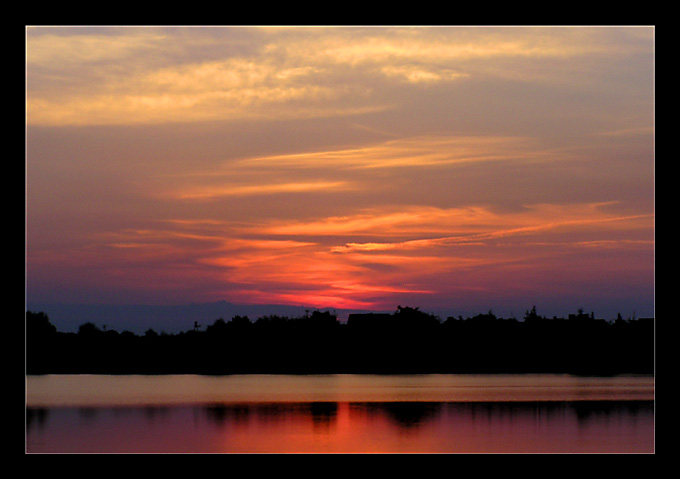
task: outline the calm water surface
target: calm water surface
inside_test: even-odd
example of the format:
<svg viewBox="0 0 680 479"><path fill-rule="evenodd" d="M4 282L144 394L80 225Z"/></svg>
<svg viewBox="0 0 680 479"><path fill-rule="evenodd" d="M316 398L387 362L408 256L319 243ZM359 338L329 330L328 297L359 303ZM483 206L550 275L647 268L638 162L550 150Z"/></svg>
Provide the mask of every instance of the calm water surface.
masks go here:
<svg viewBox="0 0 680 479"><path fill-rule="evenodd" d="M308 376L145 376L49 375L27 377L26 452L33 453L104 452L201 453L390 452L458 453L553 452L654 453L654 377L587 378L558 375L480 375L365 376L349 375Z"/></svg>

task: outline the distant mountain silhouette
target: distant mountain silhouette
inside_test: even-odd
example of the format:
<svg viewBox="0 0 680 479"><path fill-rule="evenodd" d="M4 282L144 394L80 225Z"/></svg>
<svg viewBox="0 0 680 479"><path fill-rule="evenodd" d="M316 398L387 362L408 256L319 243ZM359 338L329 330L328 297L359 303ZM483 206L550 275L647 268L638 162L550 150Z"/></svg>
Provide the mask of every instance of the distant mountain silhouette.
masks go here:
<svg viewBox="0 0 680 479"><path fill-rule="evenodd" d="M45 313L28 311L26 315L26 374L243 374L257 373L280 374L370 373L375 374L432 373L563 373L593 375L607 375L627 373L654 374L654 318L647 318L606 321L580 311L565 318L546 318L538 315L534 306L521 320L497 318L491 311L465 319L450 317L444 320L416 308L399 306L392 314L350 314L346 325L330 312L315 311L293 318L274 315L262 316L253 322L246 316L234 316L229 322L221 317L204 327L197 320L191 329L175 334L159 333L150 328L142 335L98 327L90 322L80 325L78 332L59 332Z"/></svg>

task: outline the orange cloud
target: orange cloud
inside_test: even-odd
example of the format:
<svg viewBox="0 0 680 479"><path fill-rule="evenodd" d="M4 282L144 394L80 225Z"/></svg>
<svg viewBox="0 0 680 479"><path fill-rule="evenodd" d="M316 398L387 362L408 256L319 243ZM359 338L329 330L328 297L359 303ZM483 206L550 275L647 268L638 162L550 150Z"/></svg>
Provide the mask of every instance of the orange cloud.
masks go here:
<svg viewBox="0 0 680 479"><path fill-rule="evenodd" d="M236 184L217 187L206 186L204 187L195 187L177 194L179 199L212 199L221 197L238 196L267 195L286 193L317 192L331 192L348 190L352 187L346 182L340 181L330 182L319 181L315 182L305 182L270 184L256 184L250 185Z"/></svg>
<svg viewBox="0 0 680 479"><path fill-rule="evenodd" d="M406 302L403 298L450 297L467 292L530 290L549 287L540 276L542 270L572 277L583 273L583 252L587 249L590 265L599 264L603 274L616 268L611 262L628 253L645 254L654 248L653 238L646 238L654 215L616 215L609 204L537 205L513 212L496 212L483 207L442 209L415 206L399 212L386 209L344 217L321 218L287 225L278 221L239 226L216 220L170 220L157 229L127 230L100 238L106 241L80 252L72 251L70 257L34 256L31 264L44 266L61 262L80 268L96 268L106 273L108 283L142 292L161 287L167 290L191 287L198 295L197 300L228 299L235 302L296 304L317 307L387 309ZM347 237L370 237L371 241L346 241ZM628 259L629 268L637 264Z"/></svg>
<svg viewBox="0 0 680 479"><path fill-rule="evenodd" d="M343 298L343 305L352 299L371 297L378 292L388 294L414 293L429 294L450 289L451 285L439 285L431 279L438 276L474 272L474 278L482 271L491 268L487 274L494 275L506 269L517 272L524 262L534 268L542 262L548 265L556 259L574 254L567 251L574 247L604 248L623 247L650 248L654 245L647 240L600 240L564 242L548 241L539 246L541 239L550 239L559 231L557 238L563 238L564 229L588 236L606 235L621 230L624 226L633 232L648 227L651 216L618 216L601 212L602 205L587 205L541 205L519 213L502 215L483 209L467 210L464 216L460 212L423 208L417 216L414 209L407 214L359 215L355 217L336 218L289 226L266 227L259 231L274 235L318 236L323 234L329 238L305 251L293 252L287 251L284 256L249 258L242 265L258 265L257 269L244 269L243 273L255 285L262 279L302 290L311 285L324 291L325 297ZM375 237L392 237L399 232L403 235L428 234L433 225L442 231L459 231L459 235L398 241L333 244L333 238L353 234L370 234ZM466 289L483 289L482 284L465 284ZM506 241L519 236L524 238L520 243ZM463 223L454 224L455 218L463 218ZM537 240L526 242L526 236ZM478 229L473 228L476 216ZM412 287L403 288L408 282ZM424 229L418 230L419 223Z"/></svg>
<svg viewBox="0 0 680 479"><path fill-rule="evenodd" d="M242 167L316 168L321 165L340 169L414 167L438 166L496 161L521 160L525 162L534 160L547 161L554 160L555 156L545 151L537 151L533 139L520 137L468 136L463 137L449 136L422 136L395 140L357 148L257 157L242 160L236 164Z"/></svg>

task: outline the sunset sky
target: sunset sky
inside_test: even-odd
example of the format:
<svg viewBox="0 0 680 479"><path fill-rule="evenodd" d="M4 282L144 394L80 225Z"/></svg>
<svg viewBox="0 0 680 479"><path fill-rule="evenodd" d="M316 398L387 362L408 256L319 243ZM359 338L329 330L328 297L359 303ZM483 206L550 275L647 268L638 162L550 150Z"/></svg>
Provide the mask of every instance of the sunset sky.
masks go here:
<svg viewBox="0 0 680 479"><path fill-rule="evenodd" d="M606 318L654 315L654 27L27 27L26 32L26 303L129 304L164 305L224 301L242 304L284 304L310 307L392 311L399 305L452 314L488 312L520 317L535 304L539 314L565 316L580 308Z"/></svg>

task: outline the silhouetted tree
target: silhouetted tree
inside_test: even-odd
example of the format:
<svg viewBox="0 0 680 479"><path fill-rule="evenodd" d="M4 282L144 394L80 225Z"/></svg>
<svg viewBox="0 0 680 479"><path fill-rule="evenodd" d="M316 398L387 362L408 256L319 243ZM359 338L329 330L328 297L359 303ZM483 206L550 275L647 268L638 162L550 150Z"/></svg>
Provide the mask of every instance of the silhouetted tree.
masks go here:
<svg viewBox="0 0 680 479"><path fill-rule="evenodd" d="M146 330L144 334L144 336L145 338L154 339L159 337L158 333L153 329L151 328L147 330Z"/></svg>
<svg viewBox="0 0 680 479"><path fill-rule="evenodd" d="M224 334L228 331L227 322L223 318L219 318L211 325L206 328L206 333L210 335L220 335Z"/></svg>
<svg viewBox="0 0 680 479"><path fill-rule="evenodd" d="M91 322L87 322L80 325L78 330L78 334L84 336L91 336L96 335L103 332L93 323Z"/></svg>
<svg viewBox="0 0 680 479"><path fill-rule="evenodd" d="M237 316L239 315L235 316L231 319L230 323L233 327L240 328L246 328L252 325L251 321L249 320L248 316Z"/></svg>
<svg viewBox="0 0 680 479"><path fill-rule="evenodd" d="M535 304L531 310L526 312L524 318L525 321L533 321L538 319L542 319L537 313Z"/></svg>
<svg viewBox="0 0 680 479"><path fill-rule="evenodd" d="M491 311L465 319L450 317L442 324L438 318L415 307L399 307L391 314L368 313L352 315L346 324L339 323L336 315L327 311L308 312L296 318L265 316L252 323L247 316L236 316L229 321L219 318L204 331L190 330L172 336L149 329L140 337L128 331L101 330L91 322L80 325L77 334L58 332L44 313L26 312L26 370L28 374L64 373L145 374L178 373L227 374L269 373L273 374L344 373L568 373L586 374L652 373L654 369L654 319L624 320L619 314L614 322L598 320L580 310L566 318L547 319L537 314L535 305L524 316L525 321L499 318Z"/></svg>
<svg viewBox="0 0 680 479"><path fill-rule="evenodd" d="M439 325L439 319L434 315L420 311L419 307L404 307L398 306L393 315L395 319L395 324L404 327L415 328L430 327Z"/></svg>
<svg viewBox="0 0 680 479"><path fill-rule="evenodd" d="M36 313L28 311L25 318L26 348L26 372L30 374L40 374L50 372L50 368L54 368L57 357L57 339L59 334L55 326L51 324L47 315L41 312Z"/></svg>
<svg viewBox="0 0 680 479"><path fill-rule="evenodd" d="M30 311L26 312L26 333L28 338L43 337L49 337L54 335L57 333L57 329L54 325L50 323L48 316L42 312L35 313Z"/></svg>

